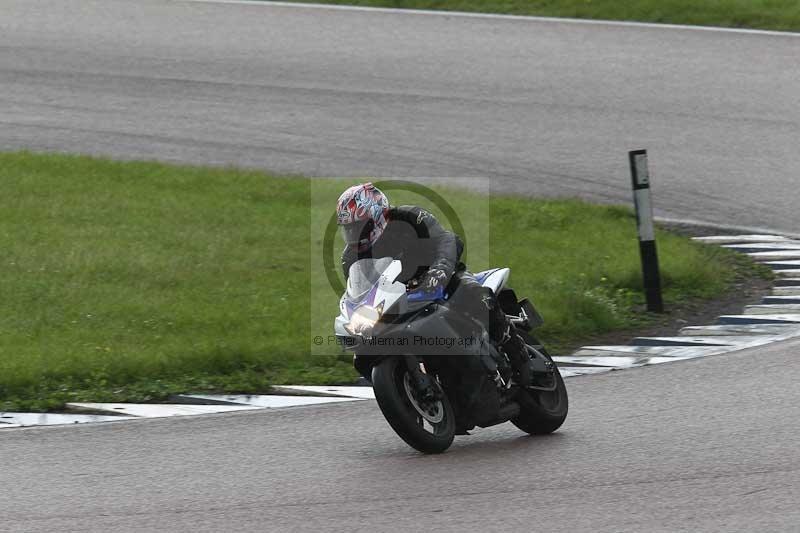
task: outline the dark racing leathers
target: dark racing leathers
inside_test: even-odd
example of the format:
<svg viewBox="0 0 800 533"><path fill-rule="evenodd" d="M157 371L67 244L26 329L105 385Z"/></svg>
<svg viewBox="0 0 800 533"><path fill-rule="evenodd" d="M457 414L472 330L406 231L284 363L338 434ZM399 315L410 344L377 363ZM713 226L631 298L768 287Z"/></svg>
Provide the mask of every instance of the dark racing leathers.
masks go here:
<svg viewBox="0 0 800 533"><path fill-rule="evenodd" d="M370 248L358 251L353 245L348 245L343 252L342 261L345 276L348 276L350 266L359 259L389 257L401 260L403 264L403 270L398 279L401 283L407 283L413 279L420 279L429 269L443 270L448 280L456 270L463 246L459 238L453 233L444 229L432 215L426 211L414 206L391 207L387 216L387 224L381 236Z"/></svg>
<svg viewBox="0 0 800 533"><path fill-rule="evenodd" d="M342 257L342 267L347 278L351 264L360 259L390 257L401 260L404 268L397 280L404 283L423 278L431 272L442 273L447 285L450 307L478 319L488 327L490 337L496 344L505 348L512 360L523 358L524 345L520 346L521 340L515 336L509 337L510 325L493 292L479 283L460 260L464 245L457 235L443 228L435 217L423 209L413 206L392 207L387 217L388 223L382 235L370 248L358 251L355 246L347 246ZM457 406L457 410L466 409L480 396L480 375L477 380L468 380L461 385L466 405Z"/></svg>

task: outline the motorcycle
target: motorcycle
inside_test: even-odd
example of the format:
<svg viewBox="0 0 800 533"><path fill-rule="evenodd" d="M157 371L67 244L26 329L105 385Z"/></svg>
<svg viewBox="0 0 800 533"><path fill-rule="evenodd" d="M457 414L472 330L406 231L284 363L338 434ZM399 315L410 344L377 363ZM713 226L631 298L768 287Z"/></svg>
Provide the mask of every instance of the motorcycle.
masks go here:
<svg viewBox="0 0 800 533"><path fill-rule="evenodd" d="M532 331L543 323L542 318L528 299L518 300L513 290L506 286L511 269L497 268L473 274L479 282L493 291L516 332L525 342L530 358L527 382L521 378L509 357L491 341L484 321L448 306L449 295L443 288L430 292L416 289L412 280L407 285L397 280L402 270L402 261L388 258L363 258L352 265L334 325L337 341L344 349L354 351L354 367L372 385L379 408L394 431L410 446L423 453L442 453L452 444L458 427L463 435L476 426L485 428L509 421L523 431L534 435L551 433L562 425L568 413L568 397L564 382L554 362Z"/></svg>

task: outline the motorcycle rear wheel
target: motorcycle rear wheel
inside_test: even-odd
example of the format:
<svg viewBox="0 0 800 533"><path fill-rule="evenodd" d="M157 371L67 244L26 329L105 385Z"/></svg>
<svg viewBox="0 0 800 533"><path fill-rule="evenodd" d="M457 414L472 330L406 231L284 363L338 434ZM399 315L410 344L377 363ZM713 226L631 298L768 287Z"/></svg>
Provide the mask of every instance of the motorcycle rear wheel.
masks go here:
<svg viewBox="0 0 800 533"><path fill-rule="evenodd" d="M417 397L416 392L411 384L410 375L403 359L399 357L389 357L372 368L372 381L376 399L385 418L396 433L410 446L423 453L431 454L442 453L451 446L455 433L455 418L452 406L437 381L433 379L434 386L439 388L441 399L433 402L424 402Z"/></svg>
<svg viewBox="0 0 800 533"><path fill-rule="evenodd" d="M564 422L568 413L568 396L565 384L557 368L553 376L556 382L556 389L552 391L545 391L526 389L519 392L517 399L520 406L520 414L510 421L518 428L532 435L548 434L557 430ZM551 357L535 338L529 335L522 335L527 344L538 346L539 351L552 361Z"/></svg>

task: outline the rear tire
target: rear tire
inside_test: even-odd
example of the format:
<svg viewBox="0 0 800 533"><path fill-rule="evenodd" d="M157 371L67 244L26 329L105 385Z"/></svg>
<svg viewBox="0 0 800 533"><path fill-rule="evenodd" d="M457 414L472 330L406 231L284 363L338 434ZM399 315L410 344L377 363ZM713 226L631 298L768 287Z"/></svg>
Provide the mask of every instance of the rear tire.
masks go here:
<svg viewBox="0 0 800 533"><path fill-rule="evenodd" d="M566 390L563 380L556 369L555 376L557 384L556 390L548 392L529 390L520 391L517 399L520 406L520 414L510 421L521 430L533 435L548 434L557 430L565 421L568 411L568 399Z"/></svg>
<svg viewBox="0 0 800 533"><path fill-rule="evenodd" d="M385 418L396 433L410 446L421 452L429 454L442 453L451 445L455 434L455 419L453 409L446 395L442 393L442 399L428 404L420 403L409 386L409 372L402 357L389 357L372 369L372 381L376 399ZM435 386L442 388L434 379Z"/></svg>
<svg viewBox="0 0 800 533"><path fill-rule="evenodd" d="M517 400L520 406L520 414L510 421L516 426L523 431L533 435L549 434L557 430L564 422L568 413L568 395L564 381L556 367L554 375L556 383L556 389L551 392L527 389L519 391ZM537 350L552 361L551 357L536 339L528 334L522 335L528 345L538 346Z"/></svg>

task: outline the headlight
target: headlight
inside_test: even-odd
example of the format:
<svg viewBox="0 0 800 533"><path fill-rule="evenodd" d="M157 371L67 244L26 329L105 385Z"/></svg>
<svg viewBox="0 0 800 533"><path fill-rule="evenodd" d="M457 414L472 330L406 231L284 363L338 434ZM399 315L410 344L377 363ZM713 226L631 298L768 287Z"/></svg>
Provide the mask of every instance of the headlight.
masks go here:
<svg viewBox="0 0 800 533"><path fill-rule="evenodd" d="M381 317L383 306L383 302L376 308L365 305L358 307L350 317L350 322L344 325L345 330L352 335L370 336L375 325Z"/></svg>

